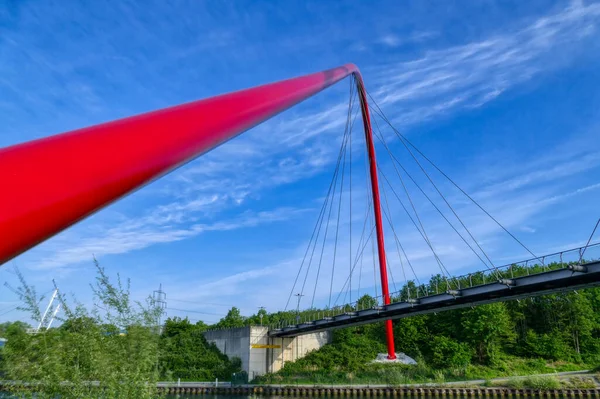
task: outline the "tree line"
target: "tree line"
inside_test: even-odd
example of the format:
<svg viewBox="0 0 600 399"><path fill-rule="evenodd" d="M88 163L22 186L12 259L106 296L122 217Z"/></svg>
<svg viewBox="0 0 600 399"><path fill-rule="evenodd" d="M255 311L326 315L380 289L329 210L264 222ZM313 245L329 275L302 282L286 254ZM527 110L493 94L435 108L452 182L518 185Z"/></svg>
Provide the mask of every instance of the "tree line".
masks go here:
<svg viewBox="0 0 600 399"><path fill-rule="evenodd" d="M0 352L2 370L8 379L36 384L45 389L35 397L108 397L153 397L155 382L161 380L229 380L232 374L240 371L240 359L229 359L204 338L203 332L209 329L288 323L298 318L313 318L329 309L267 313L264 309L246 318L238 308L233 308L216 324L192 323L186 318L169 318L159 326L162 309L149 297L143 303L130 300L129 282L111 281L101 266L96 264L98 274L93 288L96 307L89 310L79 303L70 304L61 293L59 297L65 315L60 326L38 334L28 334L24 322L0 324L0 335L9 340ZM395 348L418 360L419 365L397 370L370 363L378 353L385 353L385 335L382 323L334 330L332 343L295 362L289 362L278 374L262 377L256 382L277 382L304 379L319 383L319 378L335 378L340 382L368 377L378 381L398 382L410 376L426 379L441 373L449 378L480 377L547 371L549 367L580 368L600 365L600 288L562 293L405 318L394 321ZM497 277L478 273L459 280L436 276L424 286L408 281L395 299L402 300L457 286L477 283ZM37 322L41 316L38 306L41 300L19 275L21 286L16 291L23 303L23 308ZM364 295L355 304L345 305L344 310L368 308L376 304L375 298ZM510 270L511 276L542 271L540 266ZM15 394L25 396L31 389L17 384L11 388ZM88 386L90 381L99 381L102 390ZM544 265L544 270L565 265Z"/></svg>
<svg viewBox="0 0 600 399"><path fill-rule="evenodd" d="M559 293L405 318L394 321L395 348L418 360L423 372L421 377L434 375L437 370L458 378L464 377L483 378L506 375L600 367L600 288L594 288ZM341 374L340 383L354 373L368 374L370 370L381 367L370 363L378 353L386 353L384 323L332 330L333 343L294 363L288 363L276 377L287 377L318 374L317 370L330 377L335 370ZM411 298L443 292L447 290L566 267L562 262L542 265L515 265L501 271L479 272L457 278L449 278L437 274L424 285L410 281L401 288L392 301L404 301ZM279 325L293 324L298 319L317 319L332 309L315 308L297 312L293 311L268 313L262 309L251 317L243 317L237 308L232 308L213 328L228 328L262 324ZM369 308L377 304L376 298L364 294L355 304L341 306L337 311L350 311ZM267 382L281 382L281 379L263 379Z"/></svg>
<svg viewBox="0 0 600 399"><path fill-rule="evenodd" d="M600 287L586 289L472 307L404 318L394 321L394 332L396 348L414 358L420 359L435 367L464 366L471 363L492 366L511 356L570 362L582 364L600 364ZM566 267L567 264L554 263L545 265L515 266L502 271L480 272L458 278L449 278L439 275L435 276L426 284L419 285L411 280L400 289L393 301L401 301L466 286L487 283L503 278L511 278ZM293 311L268 313L263 309L249 317L243 317L237 308L232 308L227 315L211 328L228 328L262 324L279 325L294 322L297 318L314 320L331 309L315 308L297 313ZM383 352L385 341L383 323L370 326L333 330L334 342L341 344L353 337L361 337L367 341L365 347L371 347ZM342 306L347 311L369 308L377 304L375 298L364 294L355 304Z"/></svg>

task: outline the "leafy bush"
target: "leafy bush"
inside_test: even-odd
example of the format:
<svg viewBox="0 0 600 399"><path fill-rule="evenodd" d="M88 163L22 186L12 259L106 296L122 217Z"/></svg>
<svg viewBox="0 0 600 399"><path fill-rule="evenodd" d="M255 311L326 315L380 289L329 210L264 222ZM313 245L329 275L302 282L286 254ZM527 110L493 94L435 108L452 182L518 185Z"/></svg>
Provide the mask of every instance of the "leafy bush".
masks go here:
<svg viewBox="0 0 600 399"><path fill-rule="evenodd" d="M180 379L186 381L211 381L217 378L221 380L228 380L235 373L241 371L241 360L237 358L229 360L227 356L221 353L215 345L207 342L203 334L206 325L200 324L193 325L186 319L170 318L165 321L165 327L160 340L160 353L159 368L163 379L170 381Z"/></svg>
<svg viewBox="0 0 600 399"><path fill-rule="evenodd" d="M89 313L80 303L71 308L61 293L58 297L66 317L62 326L35 334L28 334L22 329L14 328L7 331L7 343L4 349L8 378L38 386L34 395L30 391L30 386L10 384L7 388L17 397L54 398L59 397L64 399L77 398L156 398L158 346L157 320L161 312L150 299L144 304L131 302L129 295L129 284L122 284L120 278L115 285L109 279L104 270L96 263L98 275L93 289L97 305L105 311L101 314L95 310ZM21 286L16 291L24 303L23 310L28 311L36 322L41 321L40 300L33 287L27 285L19 272ZM89 381L98 381L99 386L92 386Z"/></svg>
<svg viewBox="0 0 600 399"><path fill-rule="evenodd" d="M519 389L523 388L525 386L525 382L523 378L511 378L504 384L500 384L510 388Z"/></svg>
<svg viewBox="0 0 600 399"><path fill-rule="evenodd" d="M596 388L596 383L592 377L573 377L568 379L561 381L561 385L565 388L570 389L592 389Z"/></svg>
<svg viewBox="0 0 600 399"><path fill-rule="evenodd" d="M561 384L559 380L555 377L551 376L534 376L525 378L523 382L524 386L529 388L542 390L559 389L561 388Z"/></svg>

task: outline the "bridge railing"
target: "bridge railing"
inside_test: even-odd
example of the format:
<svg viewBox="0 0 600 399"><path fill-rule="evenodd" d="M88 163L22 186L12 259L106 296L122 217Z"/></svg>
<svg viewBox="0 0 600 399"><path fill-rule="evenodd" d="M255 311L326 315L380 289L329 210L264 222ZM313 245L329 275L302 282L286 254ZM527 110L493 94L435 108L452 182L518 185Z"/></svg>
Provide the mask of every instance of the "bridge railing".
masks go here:
<svg viewBox="0 0 600 399"><path fill-rule="evenodd" d="M583 264L600 259L600 242L586 246L570 249L492 268L486 270L473 272L457 276L446 276L438 275L432 276L428 282L423 284L416 284L411 280L405 282L403 288L390 294L391 298L391 303L408 302L427 296L443 294L453 291L497 282L504 279L512 279L518 277L543 273L548 271L567 268L571 265ZM379 295L374 297L363 297L356 301L326 309L300 312L294 317L270 325L271 329L281 329L285 327L305 324L346 314L351 315L355 312L383 307L383 297Z"/></svg>

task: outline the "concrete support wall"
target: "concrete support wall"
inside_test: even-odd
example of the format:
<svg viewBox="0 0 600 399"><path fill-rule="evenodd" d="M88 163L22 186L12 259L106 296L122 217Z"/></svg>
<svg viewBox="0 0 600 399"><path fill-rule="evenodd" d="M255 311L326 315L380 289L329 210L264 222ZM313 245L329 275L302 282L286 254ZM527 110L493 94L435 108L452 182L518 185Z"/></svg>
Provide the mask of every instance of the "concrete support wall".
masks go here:
<svg viewBox="0 0 600 399"><path fill-rule="evenodd" d="M236 357L240 358L242 363L242 370L249 370L250 340L249 327L242 327L240 328L214 330L205 332L204 335L208 342L214 343L221 352L229 357L229 359Z"/></svg>
<svg viewBox="0 0 600 399"><path fill-rule="evenodd" d="M243 369L247 372L250 379L263 374L280 370L287 361L294 361L303 357L310 351L317 349L330 342L331 333L327 331L304 335L292 338L268 338L268 327L253 326L232 329L212 330L204 333L206 339L216 345L222 353L226 354L229 358L240 357Z"/></svg>

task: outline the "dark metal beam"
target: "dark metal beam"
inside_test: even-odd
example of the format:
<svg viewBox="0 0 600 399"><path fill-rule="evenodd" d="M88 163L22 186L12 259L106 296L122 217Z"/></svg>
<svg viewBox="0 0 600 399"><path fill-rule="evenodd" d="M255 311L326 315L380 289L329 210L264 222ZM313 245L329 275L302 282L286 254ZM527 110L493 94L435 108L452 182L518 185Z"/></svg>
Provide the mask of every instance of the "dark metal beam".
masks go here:
<svg viewBox="0 0 600 399"><path fill-rule="evenodd" d="M425 314L503 301L518 299L541 295L590 287L600 285L600 261L594 261L578 267L571 266L564 268L510 279L510 282L502 280L492 283L456 290L452 292L421 297L417 301L392 303L388 305L371 309L355 311L302 324L288 326L283 328L270 331L270 336L281 337L289 337L338 328L354 326L392 319L397 319L416 315Z"/></svg>

